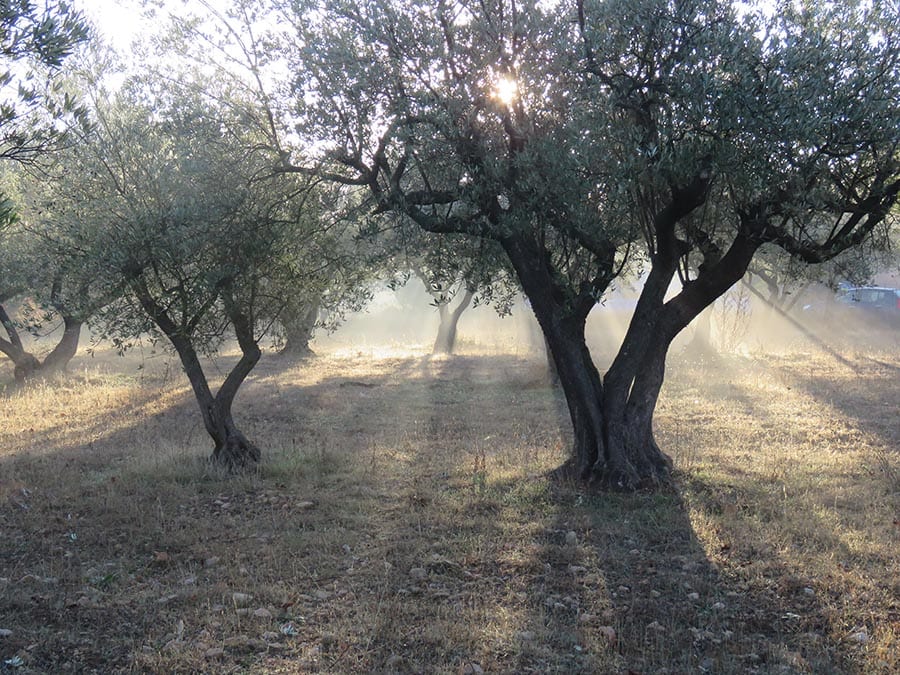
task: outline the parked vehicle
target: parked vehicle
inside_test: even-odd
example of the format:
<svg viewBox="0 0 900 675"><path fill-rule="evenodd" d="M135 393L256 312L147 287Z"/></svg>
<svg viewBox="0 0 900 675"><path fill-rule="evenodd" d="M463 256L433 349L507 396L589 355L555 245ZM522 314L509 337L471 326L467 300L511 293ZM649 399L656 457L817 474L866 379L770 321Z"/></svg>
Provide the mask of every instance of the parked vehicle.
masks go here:
<svg viewBox="0 0 900 675"><path fill-rule="evenodd" d="M900 289L881 287L848 287L840 290L836 298L839 303L849 306L879 311L900 316Z"/></svg>
<svg viewBox="0 0 900 675"><path fill-rule="evenodd" d="M900 288L874 287L849 287L839 290L836 299L838 305L846 308L850 315L848 319L860 329L890 330L892 333L900 327Z"/></svg>

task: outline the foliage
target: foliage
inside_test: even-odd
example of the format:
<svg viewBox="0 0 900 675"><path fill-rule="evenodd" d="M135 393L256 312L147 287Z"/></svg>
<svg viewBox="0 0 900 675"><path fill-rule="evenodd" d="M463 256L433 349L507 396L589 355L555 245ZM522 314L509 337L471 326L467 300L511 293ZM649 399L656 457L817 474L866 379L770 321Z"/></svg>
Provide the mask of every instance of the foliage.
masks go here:
<svg viewBox="0 0 900 675"><path fill-rule="evenodd" d="M84 111L61 78L47 76L54 74L79 45L88 40L89 29L82 15L64 0L51 0L41 3L30 0L0 3L0 158L27 161L49 148L62 138L67 127L84 122Z"/></svg>

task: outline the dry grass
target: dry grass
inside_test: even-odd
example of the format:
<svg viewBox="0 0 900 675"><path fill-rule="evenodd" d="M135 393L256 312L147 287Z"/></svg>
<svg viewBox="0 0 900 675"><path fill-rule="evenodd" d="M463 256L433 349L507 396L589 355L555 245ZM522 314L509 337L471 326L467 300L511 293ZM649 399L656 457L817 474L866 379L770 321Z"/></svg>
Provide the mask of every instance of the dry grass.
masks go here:
<svg viewBox="0 0 900 675"><path fill-rule="evenodd" d="M900 459L899 358L855 356L849 366L813 353L761 358L723 357L713 363L673 363L657 419L660 442L677 457L678 489L664 494L594 495L550 484L542 476L564 457L558 401L543 382L541 362L498 354L436 359L397 348L387 352L336 352L302 365L265 359L236 403L237 420L267 454L258 474L229 480L206 467L208 443L178 370L160 363L144 369L85 361L69 379L4 393L0 419L0 631L0 672L299 672L734 673L890 673L900 669Z"/></svg>

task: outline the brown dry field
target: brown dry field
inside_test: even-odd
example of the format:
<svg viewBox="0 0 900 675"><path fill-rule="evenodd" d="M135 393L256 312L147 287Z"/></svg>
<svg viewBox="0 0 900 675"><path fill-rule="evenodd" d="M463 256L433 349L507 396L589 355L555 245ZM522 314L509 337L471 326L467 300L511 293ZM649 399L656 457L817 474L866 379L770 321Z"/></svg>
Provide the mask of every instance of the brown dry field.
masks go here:
<svg viewBox="0 0 900 675"><path fill-rule="evenodd" d="M15 390L7 363L0 370L0 517L0 673L305 673L895 673L900 665L900 351L830 354L806 348L754 356L725 355L696 362L674 355L657 417L658 440L677 462L676 487L658 494L596 494L549 482L544 475L565 457L566 423L539 359L479 350L469 344L460 356L432 360L421 350L333 351L303 364L265 357L236 401L236 419L265 452L258 473L233 479L215 473L203 462L210 449L184 378L172 360L154 359L139 371L132 362L80 355L67 378Z"/></svg>

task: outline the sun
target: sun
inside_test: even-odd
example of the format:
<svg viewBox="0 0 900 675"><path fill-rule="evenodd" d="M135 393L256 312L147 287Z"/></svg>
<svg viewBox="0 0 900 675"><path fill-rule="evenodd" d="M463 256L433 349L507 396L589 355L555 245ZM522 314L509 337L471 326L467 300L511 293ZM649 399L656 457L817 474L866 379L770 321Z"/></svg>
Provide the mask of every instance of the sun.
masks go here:
<svg viewBox="0 0 900 675"><path fill-rule="evenodd" d="M516 80L506 77L502 77L496 82L495 89L495 97L506 106L510 105L517 98L518 92L518 86Z"/></svg>

